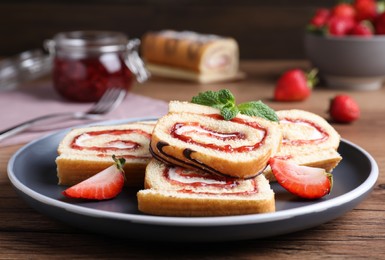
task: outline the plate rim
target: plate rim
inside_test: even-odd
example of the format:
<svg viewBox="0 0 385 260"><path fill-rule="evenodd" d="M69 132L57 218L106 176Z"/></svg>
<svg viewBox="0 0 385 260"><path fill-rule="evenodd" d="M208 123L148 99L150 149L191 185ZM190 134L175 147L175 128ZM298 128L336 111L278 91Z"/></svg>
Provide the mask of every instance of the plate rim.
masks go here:
<svg viewBox="0 0 385 260"><path fill-rule="evenodd" d="M26 144L16 151L9 160L7 167L7 175L13 186L19 191L32 199L44 204L48 206L52 206L67 211L85 216L109 219L113 219L135 223L152 225L171 226L196 227L201 226L219 226L257 224L283 220L316 212L321 212L334 207L338 207L354 199L359 198L372 189L377 181L379 174L379 168L374 158L366 150L354 143L341 137L342 142L356 149L363 154L369 161L371 168L367 178L356 188L337 197L314 204L269 213L229 216L199 217L175 217L163 216L141 215L126 213L113 212L85 207L58 200L44 195L30 188L21 182L15 175L13 171L13 167L18 156L31 146L44 140L64 133L75 127L84 127L94 125L108 125L158 119L153 117L139 117L137 118L132 118L116 120L103 121L91 124L74 126L74 127L63 129L41 137Z"/></svg>

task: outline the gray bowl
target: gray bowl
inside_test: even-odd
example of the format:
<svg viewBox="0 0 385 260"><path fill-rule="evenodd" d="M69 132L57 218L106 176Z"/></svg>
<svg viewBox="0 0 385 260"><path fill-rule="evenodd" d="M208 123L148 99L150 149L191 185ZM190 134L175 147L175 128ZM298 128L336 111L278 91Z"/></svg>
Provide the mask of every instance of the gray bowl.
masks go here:
<svg viewBox="0 0 385 260"><path fill-rule="evenodd" d="M345 89L366 90L375 90L381 88L385 78L385 36L374 36L370 38L352 37L333 37L309 34L305 34L305 52L308 58L314 67L318 68L320 75L328 87Z"/></svg>

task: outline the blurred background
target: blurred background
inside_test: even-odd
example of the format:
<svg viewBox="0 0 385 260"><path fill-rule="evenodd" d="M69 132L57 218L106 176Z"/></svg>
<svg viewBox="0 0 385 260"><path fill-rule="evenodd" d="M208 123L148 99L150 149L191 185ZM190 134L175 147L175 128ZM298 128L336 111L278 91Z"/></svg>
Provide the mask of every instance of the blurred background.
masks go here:
<svg viewBox="0 0 385 260"><path fill-rule="evenodd" d="M184 30L190 30L202 33L209 33L234 37L239 43L241 59L301 59L305 58L303 46L303 35L306 24L318 7L330 7L337 2L333 0L271 0L267 1L257 0L114 0L58 0L54 1L44 0L0 0L0 57L10 56L28 50L36 48L42 48L43 41L50 38L58 32L77 30L111 30L124 32L131 38L141 37L146 31L167 29Z"/></svg>

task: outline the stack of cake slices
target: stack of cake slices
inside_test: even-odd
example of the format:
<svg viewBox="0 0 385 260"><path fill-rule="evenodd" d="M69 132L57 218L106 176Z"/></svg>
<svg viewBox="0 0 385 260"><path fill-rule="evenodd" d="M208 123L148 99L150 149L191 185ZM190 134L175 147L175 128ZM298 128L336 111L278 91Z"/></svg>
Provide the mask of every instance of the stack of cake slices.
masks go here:
<svg viewBox="0 0 385 260"><path fill-rule="evenodd" d="M279 123L260 118L239 114L231 120L224 120L218 109L206 106L186 102L170 101L168 113L155 122L137 122L120 125L90 127L75 129L68 133L59 146L57 162L59 184L70 185L77 183L111 165L112 154L126 159L125 170L128 185L140 187L137 194L138 208L143 213L168 216L220 216L275 212L275 196L268 181L275 181L268 164L270 157L293 161L297 164L323 168L330 172L336 167L341 158L337 151L340 140L338 133L321 117L312 113L300 110L292 110L278 111Z"/></svg>

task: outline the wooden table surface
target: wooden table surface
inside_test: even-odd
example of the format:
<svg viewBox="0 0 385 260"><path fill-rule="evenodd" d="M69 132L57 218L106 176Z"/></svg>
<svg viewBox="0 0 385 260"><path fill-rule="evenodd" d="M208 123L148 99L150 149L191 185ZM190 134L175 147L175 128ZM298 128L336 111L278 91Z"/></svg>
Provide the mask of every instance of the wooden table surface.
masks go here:
<svg viewBox="0 0 385 260"><path fill-rule="evenodd" d="M206 244L200 243L181 244L159 243L127 240L92 234L57 221L35 211L19 198L7 177L6 168L9 158L22 145L16 145L0 148L0 259L14 259L23 258L34 259L47 258L51 259L62 258L93 259L97 258L158 259L182 258L195 259L247 259L271 257L289 259L313 259L328 258L339 259L343 258L356 259L366 258L371 259L385 259L385 177L381 172L385 167L384 137L385 119L385 87L379 90L367 92L348 92L360 105L363 114L359 120L350 125L332 124L343 137L364 148L376 159L380 169L380 176L371 194L353 210L334 220L314 228L280 236L253 240ZM328 89L321 85L314 90L312 96L304 102L288 103L273 102L271 98L277 77L286 69L296 67L308 69L308 63L304 61L242 61L241 68L248 76L242 81L229 83L202 85L167 80L153 79L144 85L135 87L133 91L136 93L165 100L189 100L200 91L228 88L234 93L238 102L254 100L262 100L276 110L294 108L305 109L327 118L328 101L335 95L346 91Z"/></svg>

